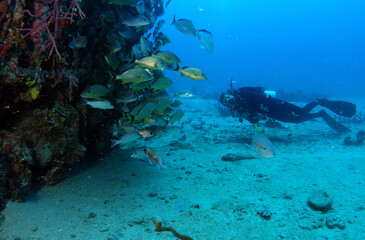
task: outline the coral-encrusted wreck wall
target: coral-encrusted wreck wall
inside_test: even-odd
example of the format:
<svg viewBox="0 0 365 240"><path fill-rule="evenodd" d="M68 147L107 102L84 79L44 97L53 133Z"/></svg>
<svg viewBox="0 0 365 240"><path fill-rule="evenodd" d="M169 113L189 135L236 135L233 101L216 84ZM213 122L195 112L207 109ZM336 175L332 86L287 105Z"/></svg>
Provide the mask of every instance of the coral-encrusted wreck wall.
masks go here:
<svg viewBox="0 0 365 240"><path fill-rule="evenodd" d="M84 157L89 145L87 136L81 138L81 131L87 132L87 110L78 97L80 89L89 79L93 79L93 72L89 68L101 60L91 58L93 52L102 51L92 43L88 46L92 51L75 51L67 46L78 32L84 32L88 35L92 33L87 29L91 24L85 14L88 9L88 5L76 0L39 0L33 1L5 0L0 3L1 13L0 17L1 31L0 54L0 120L0 210L5 206L5 201L9 199L23 201L35 181L46 184L56 184L77 162ZM83 12L80 5L84 7Z"/></svg>
<svg viewBox="0 0 365 240"><path fill-rule="evenodd" d="M109 149L112 123L120 117L120 112L90 109L80 97L80 92L92 84L108 84L113 74L123 68L123 59L118 61L119 69L107 62L105 56L109 53L108 40L115 35L115 27L120 19L120 10L131 12L135 11L136 1L37 0L0 0L0 153L0 210L4 208L7 200L23 201L30 191L32 183L55 184L81 160L90 160L105 153ZM158 17L164 11L158 10L150 1L144 0L145 14L150 20L150 25L133 32L131 38L125 37L120 52L126 56L131 54L132 46L139 42L139 37L149 30ZM82 35L78 46L70 46L70 42ZM160 7L163 1L152 1Z"/></svg>

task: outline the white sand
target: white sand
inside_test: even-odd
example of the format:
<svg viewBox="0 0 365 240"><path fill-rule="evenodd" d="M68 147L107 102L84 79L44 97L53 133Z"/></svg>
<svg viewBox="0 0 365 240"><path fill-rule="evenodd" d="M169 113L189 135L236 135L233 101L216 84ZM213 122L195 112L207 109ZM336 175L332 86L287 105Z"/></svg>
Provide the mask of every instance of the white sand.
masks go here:
<svg viewBox="0 0 365 240"><path fill-rule="evenodd" d="M252 153L243 143L249 143L254 132L254 127L246 122L242 124L231 117L220 117L214 101L194 99L186 99L183 107L186 112L184 128L187 137L181 146L165 146L154 149L160 155L168 169L164 170L150 166L145 162L129 158L132 150L114 150L112 154L91 167L66 179L54 187L47 186L30 196L25 203L9 203L3 213L6 219L0 227L0 239L74 239L124 239L129 240L178 239L169 232L156 233L152 218L159 216L165 220L165 225L174 227L178 232L200 240L237 239L352 239L365 239L365 145L357 147L341 145L345 136L338 135L319 119L301 124L284 124L288 129L265 129L265 133L277 148L277 157L270 159L255 159L232 162L225 162L220 159L228 153L239 153L247 155ZM325 190L333 200L333 208L325 214L311 210L305 202L312 191L318 189ZM343 231L339 228L329 229L324 222L335 217L342 220L346 227ZM265 210L272 213L270 220L265 220L256 213L261 210ZM365 129L363 124L346 124L355 132ZM97 215L93 218L87 218L91 212ZM364 110L364 104L360 105L360 110Z"/></svg>

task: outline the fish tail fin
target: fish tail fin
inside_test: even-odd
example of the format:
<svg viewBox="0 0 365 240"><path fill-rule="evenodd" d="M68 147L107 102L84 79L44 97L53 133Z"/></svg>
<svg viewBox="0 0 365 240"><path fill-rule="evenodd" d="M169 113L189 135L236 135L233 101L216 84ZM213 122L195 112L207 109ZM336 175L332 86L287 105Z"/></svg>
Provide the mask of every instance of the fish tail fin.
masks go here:
<svg viewBox="0 0 365 240"><path fill-rule="evenodd" d="M160 157L159 159L158 166L164 168L162 169L167 169L167 167L162 163L162 159Z"/></svg>
<svg viewBox="0 0 365 240"><path fill-rule="evenodd" d="M249 148L253 150L257 150L248 144L246 143L245 143L245 145Z"/></svg>
<svg viewBox="0 0 365 240"><path fill-rule="evenodd" d="M175 19L175 13L174 16L172 24L174 24L176 22Z"/></svg>
<svg viewBox="0 0 365 240"><path fill-rule="evenodd" d="M148 160L148 161L151 166L154 166L155 164L154 165L150 159L149 157Z"/></svg>
<svg viewBox="0 0 365 240"><path fill-rule="evenodd" d="M173 69L171 70L173 71L177 71L181 68L180 67L178 63L176 63L176 67Z"/></svg>
<svg viewBox="0 0 365 240"><path fill-rule="evenodd" d="M119 144L118 140L111 140L111 148L113 148L118 145L119 145Z"/></svg>
<svg viewBox="0 0 365 240"><path fill-rule="evenodd" d="M260 155L257 149L256 149L250 145L246 143L245 142L246 147L250 149L249 150L253 151L251 153L256 157L260 157Z"/></svg>
<svg viewBox="0 0 365 240"><path fill-rule="evenodd" d="M91 105L89 100L85 99L87 98L82 98L83 100L83 104L86 105Z"/></svg>
<svg viewBox="0 0 365 240"><path fill-rule="evenodd" d="M166 127L167 127L170 122L168 121L170 120L163 120L165 128Z"/></svg>
<svg viewBox="0 0 365 240"><path fill-rule="evenodd" d="M169 70L176 71L177 71L181 68L180 67L178 63L173 63L168 65Z"/></svg>

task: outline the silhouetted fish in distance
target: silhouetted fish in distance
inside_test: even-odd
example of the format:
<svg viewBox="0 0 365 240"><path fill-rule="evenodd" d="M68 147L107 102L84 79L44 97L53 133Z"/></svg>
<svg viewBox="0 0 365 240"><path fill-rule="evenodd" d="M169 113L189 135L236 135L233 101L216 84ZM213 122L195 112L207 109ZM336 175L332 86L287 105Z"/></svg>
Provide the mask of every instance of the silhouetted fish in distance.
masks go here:
<svg viewBox="0 0 365 240"><path fill-rule="evenodd" d="M77 32L77 37L75 38L73 38L73 40L68 46L73 49L86 48L87 42L87 37L85 36L80 36L79 32L78 34Z"/></svg>
<svg viewBox="0 0 365 240"><path fill-rule="evenodd" d="M195 37L196 35L196 31L194 26L191 20L185 19L181 19L175 20L175 14L173 20L172 24L175 25L176 29L188 36Z"/></svg>

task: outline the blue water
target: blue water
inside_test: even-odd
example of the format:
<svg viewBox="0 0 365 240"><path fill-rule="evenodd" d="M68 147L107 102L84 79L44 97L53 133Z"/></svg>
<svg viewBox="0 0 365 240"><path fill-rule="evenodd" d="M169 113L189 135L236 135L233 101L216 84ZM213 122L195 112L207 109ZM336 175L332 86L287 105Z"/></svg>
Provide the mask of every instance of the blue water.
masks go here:
<svg viewBox="0 0 365 240"><path fill-rule="evenodd" d="M357 0L338 1L328 0L319 1L313 0L300 1L284 0L279 1L259 0L252 1L244 0L214 1L208 0L192 1L194 0L178 1L173 0L166 10L163 17L166 21L165 27L161 30L170 37L173 42L163 48L174 51L182 60L182 66L186 65L201 68L208 77L208 82L200 82L180 77L175 73L165 72L176 82L172 89L183 89L196 87L209 91L221 91L229 87L229 79L234 77L237 87L246 86L262 86L268 89L282 89L289 91L303 90L310 92L321 92L328 96L355 97L362 96L365 85L365 2ZM213 33L214 41L214 50L211 55L204 49L198 39L187 36L176 30L171 23L175 13L177 19L183 18L192 20L197 29L205 29Z"/></svg>
<svg viewBox="0 0 365 240"><path fill-rule="evenodd" d="M348 239L365 240L365 149L358 136L364 129L363 114L351 119L335 118L353 131L342 135L334 131L321 119L299 123L282 123L283 128L271 128L261 122L257 127L245 120L241 122L209 98L182 99L181 109L185 114L181 121L167 127L155 126L150 128L156 136L136 140L132 149L112 149L110 154L99 158L86 168L76 166L57 186L43 186L28 196L25 203L10 202L0 215L0 240L21 239L85 239L132 240L175 239L170 232L155 232L156 225L151 219L163 219L164 225L174 227L179 232L200 240L231 239ZM162 17L167 22L161 31L171 38L171 43L162 49L176 53L182 61L180 65L201 68L208 78L205 82L179 76L179 72L168 70L162 71L175 82L167 91L172 92L188 89L195 89L209 93L221 92L229 88L229 79L235 79L234 87L261 86L269 90L317 92L335 98L364 97L353 100L359 112L364 112L365 66L365 0L301 0L199 0L173 0ZM49 166L51 178L63 169L64 163L72 165L71 155L55 153L67 149L65 144L77 143L68 130L63 135L58 131L64 120L59 123L52 121L73 115L79 117L71 107L73 103L80 112L80 124L71 124L91 153L109 145L108 136L116 133L111 123L122 125L121 103L116 110L87 109L74 101L68 104L60 91L57 100L63 104L56 104L51 112L51 103L42 105L31 113L28 103L25 113L13 113L15 117L34 115L21 124L14 124L14 134L27 128L26 140L21 140L34 157L29 172L23 171L26 178L33 170L38 179ZM214 40L213 54L208 53L197 38L184 35L171 24L174 15L179 19L191 19L197 30L205 29L213 33ZM249 145L255 137L256 130L263 132L260 136L276 154L270 159L261 158ZM148 160L131 157L136 149L144 152L151 147L167 169L160 169L149 165ZM321 201L329 197L333 204L328 213L313 211L306 199L319 197ZM5 130L0 129L0 146L7 155L9 146ZM163 96L146 91L142 101L150 104ZM10 173L5 172L7 177L23 177L18 171L20 164L16 161ZM0 175L7 166L7 157L0 156ZM61 136L53 139L47 137L48 127ZM127 124L126 133L114 135L113 140L126 136L132 127ZM160 120L171 118L166 112L161 118L156 111L152 115ZM129 103L132 111L143 104ZM26 180L18 183L23 188L28 188ZM31 120L37 121L41 121L28 128ZM9 188L18 185L9 180ZM87 49L73 50L76 57L78 52ZM21 163L28 160L21 155ZM323 190L325 194L318 194L317 190ZM118 119L111 121L118 112ZM96 77L102 73L95 70ZM144 99L151 96L151 102Z"/></svg>

